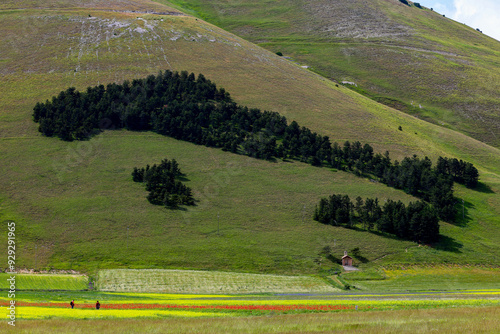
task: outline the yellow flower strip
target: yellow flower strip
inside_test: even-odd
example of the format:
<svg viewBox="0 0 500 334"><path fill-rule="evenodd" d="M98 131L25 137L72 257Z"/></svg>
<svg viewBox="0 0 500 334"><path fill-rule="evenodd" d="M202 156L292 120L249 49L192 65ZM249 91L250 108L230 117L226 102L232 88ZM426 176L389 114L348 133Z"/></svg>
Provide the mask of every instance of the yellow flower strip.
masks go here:
<svg viewBox="0 0 500 334"><path fill-rule="evenodd" d="M125 309L121 310L105 310L60 308L46 307L20 307L16 309L16 317L22 319L40 319L61 318L84 319L115 318L150 318L173 317L219 317L230 316L231 314L219 312L203 312L180 310L149 309L141 310L134 309L130 310Z"/></svg>

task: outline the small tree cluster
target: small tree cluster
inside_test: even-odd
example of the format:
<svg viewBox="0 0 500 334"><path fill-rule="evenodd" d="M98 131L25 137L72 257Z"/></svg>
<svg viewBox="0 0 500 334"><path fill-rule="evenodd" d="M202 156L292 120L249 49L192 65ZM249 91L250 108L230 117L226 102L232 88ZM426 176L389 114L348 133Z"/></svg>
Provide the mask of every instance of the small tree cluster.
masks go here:
<svg viewBox="0 0 500 334"><path fill-rule="evenodd" d="M357 197L354 204L347 195L337 195L333 194L327 198L322 198L316 208L313 219L324 224L336 226L355 227L353 226L361 227L367 230L376 230L388 233L393 234L403 239L426 243L437 241L439 237L439 219L435 210L427 203L420 201L410 203L406 206L400 201L396 202L389 199L382 207L377 199L366 198L364 201L361 197Z"/></svg>
<svg viewBox="0 0 500 334"><path fill-rule="evenodd" d="M193 205L195 204L191 189L183 184L182 182L176 179L183 175L180 170L178 164L175 159L171 160L165 159L158 165L154 164L151 168L148 164L145 168L139 168L135 167L132 173L133 182L144 182L146 185L146 190L150 192L147 198L150 203L157 205L164 205L169 208L176 208L180 205Z"/></svg>
<svg viewBox="0 0 500 334"><path fill-rule="evenodd" d="M447 158L439 157L437 163L436 168L436 172L443 175L448 175L452 176L454 181L465 185L470 188L473 188L477 186L479 179L479 173L477 169L471 163L456 159L457 158Z"/></svg>
<svg viewBox="0 0 500 334"><path fill-rule="evenodd" d="M399 163L397 161L384 170L381 178L383 182L392 187L403 190L407 193L425 200L431 203L434 207L440 218L446 221L452 221L455 216L455 199L453 195L453 180L451 176L445 173L439 172L437 168L432 168L432 162L426 157L423 159L414 156L411 158L405 158Z"/></svg>

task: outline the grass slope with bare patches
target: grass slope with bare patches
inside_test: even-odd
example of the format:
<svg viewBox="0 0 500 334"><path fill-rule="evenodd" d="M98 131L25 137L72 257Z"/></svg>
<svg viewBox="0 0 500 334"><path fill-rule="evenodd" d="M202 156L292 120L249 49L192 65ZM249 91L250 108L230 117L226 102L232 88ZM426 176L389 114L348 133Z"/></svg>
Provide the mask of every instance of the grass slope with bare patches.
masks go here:
<svg viewBox="0 0 500 334"><path fill-rule="evenodd" d="M461 134L428 123L376 103L299 67L269 52L194 17L130 12L136 8L168 11L172 8L137 0L124 3L107 2L104 8L75 7L73 3L51 0L45 9L32 9L32 1L19 2L19 9L2 11L0 22L7 29L0 39L2 51L0 93L0 154L2 161L0 184L0 219L16 221L16 264L20 267L48 268L94 270L101 268L183 268L285 273L314 273L336 265L328 261L318 262L318 253L327 245L339 256L356 246L371 263L465 262L498 263L500 230L500 177L499 150ZM335 193L344 193L352 197L378 197L381 202L388 198L407 201L415 200L402 192L344 173L291 161L266 162L178 141L147 132L107 131L87 141L69 143L41 136L32 120L32 109L36 102L45 100L72 85L83 91L86 87L156 74L160 69L185 70L203 74L219 86L227 89L238 103L277 112L339 142L350 140L370 143L378 151L390 150L393 158L417 154L435 159L440 155L460 158L471 162L480 169L482 185L478 192L456 185L457 196L464 200L464 219L455 224L442 223L443 241L432 247L419 247L415 244L369 233L322 225L311 220L314 207L320 198ZM141 186L131 181L132 167L158 162L165 158L175 158L188 176L187 185L195 191L199 206L182 211L172 211L149 205Z"/></svg>
<svg viewBox="0 0 500 334"><path fill-rule="evenodd" d="M357 86L377 100L393 99L392 105L432 122L450 128L456 129L468 135L498 147L500 143L498 135L500 127L500 73L498 63L500 52L500 42L426 8L409 7L396 0L375 0L371 1L353 0L335 1L319 0L303 2L287 0L274 2L258 0L235 1L177 0L167 1L157 1L174 5L275 52L280 52L325 77L339 81L355 82Z"/></svg>

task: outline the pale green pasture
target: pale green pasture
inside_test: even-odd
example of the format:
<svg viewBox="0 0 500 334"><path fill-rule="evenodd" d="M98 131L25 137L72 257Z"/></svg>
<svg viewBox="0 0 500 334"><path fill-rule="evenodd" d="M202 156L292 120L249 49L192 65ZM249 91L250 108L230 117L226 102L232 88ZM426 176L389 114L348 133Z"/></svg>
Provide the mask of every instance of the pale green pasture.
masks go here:
<svg viewBox="0 0 500 334"><path fill-rule="evenodd" d="M324 280L318 277L304 276L262 275L256 274L210 271L170 270L158 270L110 269L112 270L99 270L97 287L100 291L133 292L195 293L221 293L225 294L232 293L240 294L245 293L323 293L341 291L333 287Z"/></svg>

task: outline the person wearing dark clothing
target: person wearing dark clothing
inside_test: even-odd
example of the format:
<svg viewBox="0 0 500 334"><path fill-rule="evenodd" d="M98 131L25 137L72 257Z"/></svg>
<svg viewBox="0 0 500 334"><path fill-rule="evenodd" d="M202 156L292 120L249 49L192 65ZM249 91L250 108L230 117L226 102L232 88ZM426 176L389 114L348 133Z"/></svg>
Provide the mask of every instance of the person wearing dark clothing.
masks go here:
<svg viewBox="0 0 500 334"><path fill-rule="evenodd" d="M74 301L73 299L70 303L71 308L73 309L75 305Z"/></svg>
<svg viewBox="0 0 500 334"><path fill-rule="evenodd" d="M100 308L100 304L98 300L96 303L96 310L99 310Z"/></svg>

